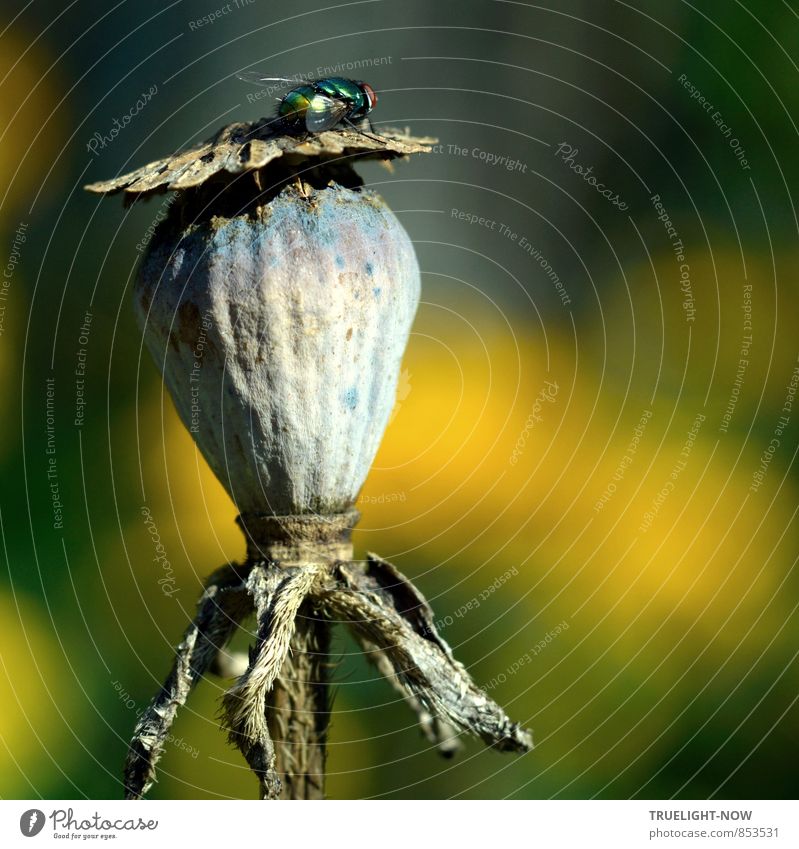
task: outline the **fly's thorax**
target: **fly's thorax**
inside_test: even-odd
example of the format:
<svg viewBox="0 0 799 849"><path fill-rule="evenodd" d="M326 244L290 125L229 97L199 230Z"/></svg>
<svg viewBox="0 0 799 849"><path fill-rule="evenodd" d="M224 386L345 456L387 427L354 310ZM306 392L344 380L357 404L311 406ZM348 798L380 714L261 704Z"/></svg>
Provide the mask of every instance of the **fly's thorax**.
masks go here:
<svg viewBox="0 0 799 849"><path fill-rule="evenodd" d="M334 77L320 80L316 82L316 88L324 94L332 98L346 101L349 105L353 115L365 114L364 110L368 110L369 103L361 87L354 81L346 78Z"/></svg>

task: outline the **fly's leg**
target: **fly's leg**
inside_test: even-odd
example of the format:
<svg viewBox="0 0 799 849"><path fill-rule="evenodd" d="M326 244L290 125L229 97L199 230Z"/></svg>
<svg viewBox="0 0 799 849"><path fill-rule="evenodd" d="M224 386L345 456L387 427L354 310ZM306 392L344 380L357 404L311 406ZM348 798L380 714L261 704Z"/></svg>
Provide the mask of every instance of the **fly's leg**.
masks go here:
<svg viewBox="0 0 799 849"><path fill-rule="evenodd" d="M380 143L384 143L384 139L376 135L371 123L365 115L357 124L346 118L341 121L349 128L362 135Z"/></svg>

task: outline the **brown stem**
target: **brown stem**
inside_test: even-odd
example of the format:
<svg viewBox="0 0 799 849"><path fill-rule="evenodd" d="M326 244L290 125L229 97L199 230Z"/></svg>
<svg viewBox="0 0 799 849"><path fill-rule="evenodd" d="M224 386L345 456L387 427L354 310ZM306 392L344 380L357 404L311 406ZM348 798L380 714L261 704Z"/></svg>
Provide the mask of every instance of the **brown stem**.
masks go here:
<svg viewBox="0 0 799 849"><path fill-rule="evenodd" d="M330 712L328 675L330 636L330 624L315 612L310 602L300 609L289 654L268 698L267 720L277 756L276 768L282 780L281 799L323 799L325 790L326 743Z"/></svg>

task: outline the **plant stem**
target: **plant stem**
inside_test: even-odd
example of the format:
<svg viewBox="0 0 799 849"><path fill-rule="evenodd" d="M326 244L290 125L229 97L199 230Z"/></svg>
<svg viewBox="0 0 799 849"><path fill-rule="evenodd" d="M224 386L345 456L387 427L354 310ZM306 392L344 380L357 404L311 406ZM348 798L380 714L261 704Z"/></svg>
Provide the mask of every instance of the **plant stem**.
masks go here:
<svg viewBox="0 0 799 849"><path fill-rule="evenodd" d="M281 799L324 799L325 788L326 744L330 712L328 672L329 662L330 624L319 616L310 603L306 603L300 610L289 654L268 698L267 718L276 753L276 767L282 781Z"/></svg>

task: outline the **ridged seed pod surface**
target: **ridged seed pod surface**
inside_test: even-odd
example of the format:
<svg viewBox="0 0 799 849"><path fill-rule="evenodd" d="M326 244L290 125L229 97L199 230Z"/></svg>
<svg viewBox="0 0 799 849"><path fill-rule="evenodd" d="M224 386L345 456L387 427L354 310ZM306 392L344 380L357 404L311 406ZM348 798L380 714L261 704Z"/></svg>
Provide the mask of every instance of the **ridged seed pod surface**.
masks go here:
<svg viewBox="0 0 799 849"><path fill-rule="evenodd" d="M394 402L400 364L419 299L420 273L411 241L396 218L375 193L333 186L303 194L291 186L258 210L232 218L216 218L178 230L170 220L156 234L141 265L135 292L136 309L149 348L160 367L179 413L209 463L243 513L303 514L344 512L355 501L379 445Z"/></svg>

